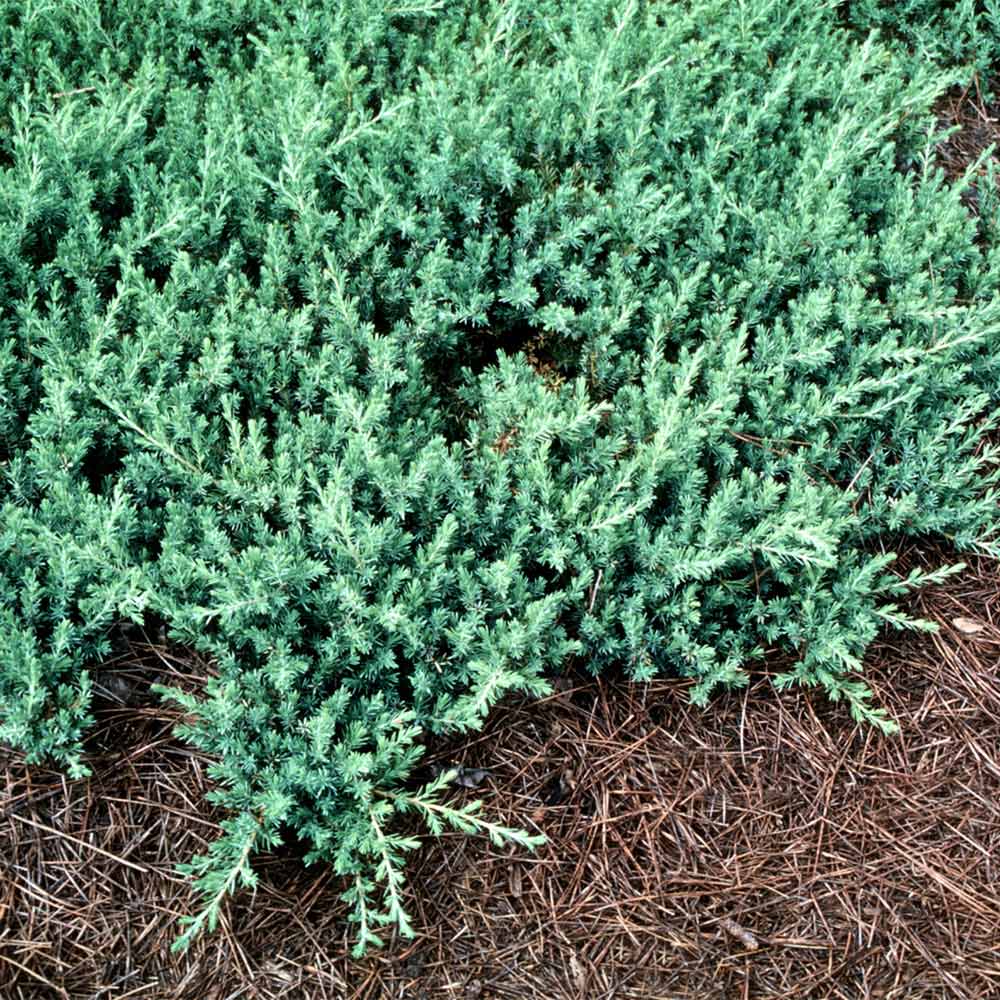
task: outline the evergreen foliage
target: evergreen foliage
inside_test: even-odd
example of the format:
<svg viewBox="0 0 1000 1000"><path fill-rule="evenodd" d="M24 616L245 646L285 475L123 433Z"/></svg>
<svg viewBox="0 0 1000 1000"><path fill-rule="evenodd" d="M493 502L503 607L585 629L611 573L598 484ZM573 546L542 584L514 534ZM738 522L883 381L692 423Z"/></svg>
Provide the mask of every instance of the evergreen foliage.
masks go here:
<svg viewBox="0 0 1000 1000"><path fill-rule="evenodd" d="M89 720L89 670L107 654L111 626L153 614L218 665L203 695L164 690L189 713L182 735L216 757L217 797L234 816L208 854L188 863L207 900L180 940L213 923L225 894L253 882L252 855L292 831L345 878L362 949L389 923L407 934L401 870L412 841L393 832L398 813L530 847L532 838L441 802L447 775L422 790L411 781L425 734L471 730L507 691L541 693L569 660L643 679L665 671L692 677L695 702L740 683L767 650L792 654L796 663L778 682L818 685L875 726L892 728L863 683L862 654L883 626L919 627L895 603L929 578L892 572L892 539L946 537L957 550L997 553L995 413L1000 381L1000 269L994 212L976 221L934 165L933 99L991 50L995 7L911 1L915 19L888 22L876 4L761 0L641 0L283 3L272 0L16 0L0 18L0 738L82 774L81 741Z"/></svg>
<svg viewBox="0 0 1000 1000"><path fill-rule="evenodd" d="M885 41L898 46L900 54L917 62L929 60L948 65L967 65L985 76L990 76L1000 53L998 46L1000 23L1000 4L995 0L894 0L890 3L880 0L847 0L840 6L846 23L859 32L879 31Z"/></svg>

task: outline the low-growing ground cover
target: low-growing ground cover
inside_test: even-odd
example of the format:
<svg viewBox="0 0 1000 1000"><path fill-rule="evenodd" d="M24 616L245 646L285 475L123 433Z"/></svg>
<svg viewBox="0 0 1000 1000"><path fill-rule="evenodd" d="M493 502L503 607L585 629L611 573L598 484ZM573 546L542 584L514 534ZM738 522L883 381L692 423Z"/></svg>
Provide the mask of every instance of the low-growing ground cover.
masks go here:
<svg viewBox="0 0 1000 1000"><path fill-rule="evenodd" d="M950 180L937 168L934 99L993 55L993 6L914 3L905 21L885 25L876 5L790 2L353 4L132 3L7 6L2 24L0 158L0 736L36 761L55 759L80 776L95 670L112 653L112 628L123 620L165 629L214 663L204 687L168 686L161 692L186 712L177 733L210 757L222 833L189 864L206 897L185 938L216 919L225 894L254 880L252 857L291 839L342 879L359 946L375 942L384 923L412 932L403 904L403 856L416 842L394 824L402 813L529 846L533 837L441 803L444 780L418 781L424 735L473 731L504 693L542 694L570 666L641 680L679 674L698 705L718 688L743 686L764 656L785 658L773 684L818 686L876 732L894 724L866 686L861 657L883 627L927 627L900 608L901 597L947 571L894 572L891 548L909 539L946 539L956 553L997 553L994 424L1000 372L996 188L991 164Z"/></svg>

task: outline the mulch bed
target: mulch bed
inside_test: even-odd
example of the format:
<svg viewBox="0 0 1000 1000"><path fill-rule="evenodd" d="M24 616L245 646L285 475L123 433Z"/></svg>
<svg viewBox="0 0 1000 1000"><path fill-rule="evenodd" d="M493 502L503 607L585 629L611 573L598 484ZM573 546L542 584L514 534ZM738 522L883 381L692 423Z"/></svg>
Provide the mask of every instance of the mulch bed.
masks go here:
<svg viewBox="0 0 1000 1000"><path fill-rule="evenodd" d="M548 834L548 844L532 856L454 834L427 843L411 864L409 896L418 936L353 962L338 881L324 867L305 868L294 846L258 860L260 887L227 903L219 930L181 955L170 951L178 917L196 906L188 883L173 870L216 836L219 814L209 801L211 762L171 735L178 715L146 694L151 679L197 686L210 666L160 642L136 638L98 676L104 696L89 746L93 777L72 782L56 771L26 766L16 754L0 754L0 996L6 1000L228 1000L266 998L599 1000L948 998L1000 998L1000 571L984 559L948 584L917 596L914 610L940 623L939 634L889 636L868 655L867 676L902 730L895 738L853 724L847 709L807 690L776 695L765 672L747 689L717 698L706 712L689 706L683 680L642 685L571 677L544 703L510 700L493 713L484 732L460 744L438 745L428 764L463 766L474 789L455 788L455 797L482 796L488 816ZM974 88L949 95L938 107L942 120L964 125L939 153L952 179L996 136L996 110Z"/></svg>
<svg viewBox="0 0 1000 1000"><path fill-rule="evenodd" d="M1000 98L992 100L992 90L1000 90L996 82L983 81L977 73L966 88L955 87L938 102L935 109L940 128L959 128L936 148L935 159L949 181L960 182L969 166L974 163L992 146L1000 146ZM962 196L964 203L977 215L980 209L978 182L974 181Z"/></svg>
<svg viewBox="0 0 1000 1000"><path fill-rule="evenodd" d="M1000 573L985 559L946 586L920 595L915 609L941 623L938 635L888 637L869 656L868 674L902 732L888 738L853 723L846 709L805 690L776 696L766 675L702 711L687 704L685 682L567 681L542 704L514 700L494 712L485 731L463 744L437 748L433 762L464 766L481 785L454 794L484 797L487 814L549 835L549 844L533 856L455 834L426 844L411 866L410 897L419 937L351 962L338 881L325 868L302 866L293 849L259 860L260 888L229 903L219 931L181 956L170 952L176 917L194 904L187 884L172 868L212 838L218 817L206 800L211 763L170 736L175 715L161 706L104 705L93 741L93 778L76 782L6 757L0 841L0 997L11 998L234 1000L245 998L616 998L922 998L1000 996ZM123 702L151 676L203 674L207 666L141 641L104 675Z"/></svg>

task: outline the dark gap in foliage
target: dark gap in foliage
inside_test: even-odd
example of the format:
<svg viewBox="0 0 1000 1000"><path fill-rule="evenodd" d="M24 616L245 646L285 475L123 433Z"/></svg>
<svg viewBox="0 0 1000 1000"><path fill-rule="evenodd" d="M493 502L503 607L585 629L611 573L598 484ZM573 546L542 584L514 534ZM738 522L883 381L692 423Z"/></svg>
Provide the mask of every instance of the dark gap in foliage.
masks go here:
<svg viewBox="0 0 1000 1000"><path fill-rule="evenodd" d="M183 67L185 75L191 85L196 87L203 86L209 82L210 75L205 64L201 47L197 45L191 45L185 54Z"/></svg>
<svg viewBox="0 0 1000 1000"><path fill-rule="evenodd" d="M81 473L89 485L90 491L96 495L107 495L123 469L123 455L121 449L122 440L118 435L100 435L95 446L88 453L82 464Z"/></svg>
<svg viewBox="0 0 1000 1000"><path fill-rule="evenodd" d="M38 271L55 260L58 252L59 241L66 235L67 227L66 222L49 216L44 222L37 223L25 236L21 244L21 255L31 269Z"/></svg>
<svg viewBox="0 0 1000 1000"><path fill-rule="evenodd" d="M106 301L110 299L117 291L118 287L122 280L121 263L119 259L114 259L106 268L100 272L103 277L99 290L103 295Z"/></svg>
<svg viewBox="0 0 1000 1000"><path fill-rule="evenodd" d="M242 273L246 278L251 289L256 290L260 288L261 276L263 263L262 258L255 254L247 251L243 256Z"/></svg>
<svg viewBox="0 0 1000 1000"><path fill-rule="evenodd" d="M163 292L172 272L172 264L166 259L162 258L158 259L153 252L143 251L136 259L136 263L140 266L145 277L152 282L157 292Z"/></svg>
<svg viewBox="0 0 1000 1000"><path fill-rule="evenodd" d="M311 302L302 284L302 274L294 270L289 276L282 288L283 298L282 307L295 312L301 311Z"/></svg>
<svg viewBox="0 0 1000 1000"><path fill-rule="evenodd" d="M117 229L120 222L134 212L134 206L130 184L123 181L118 184L104 197L96 197L93 204L94 210L101 219L101 232L102 236L108 236Z"/></svg>
<svg viewBox="0 0 1000 1000"><path fill-rule="evenodd" d="M502 353L508 355L522 355L542 377L556 376L560 373L557 358L559 343L557 338L529 323L515 321L509 326L500 328L495 335L495 349L483 353L488 364L494 364Z"/></svg>

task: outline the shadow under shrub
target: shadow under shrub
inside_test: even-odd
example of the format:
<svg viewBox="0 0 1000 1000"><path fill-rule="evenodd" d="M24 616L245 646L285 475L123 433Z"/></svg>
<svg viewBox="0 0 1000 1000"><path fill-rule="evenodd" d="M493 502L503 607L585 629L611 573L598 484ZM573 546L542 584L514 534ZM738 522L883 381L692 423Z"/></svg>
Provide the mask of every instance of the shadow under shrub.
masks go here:
<svg viewBox="0 0 1000 1000"><path fill-rule="evenodd" d="M216 757L217 800L232 811L222 839L188 865L207 897L186 935L213 923L224 893L253 881L251 858L290 828L347 879L362 948L388 923L410 929L402 904L402 857L414 842L393 833L393 815L418 810L435 832L445 823L530 845L534 839L440 802L447 778L413 789L423 734L472 729L510 689L541 693L570 659L642 679L663 671L694 677L693 698L746 682L751 665L770 651L796 657L779 682L813 684L850 703L856 718L892 728L863 683L862 654L884 624L920 628L893 601L938 574L895 575L880 538L943 536L958 550L996 552L995 448L985 442L997 402L1000 260L934 162L932 101L961 75L844 28L834 5L807 3L564 4L326 5L135 3L98 16L17 6L4 22L0 82L12 99L0 121L0 643L0 738L79 771L94 668L116 623L153 614L218 665L203 694L163 691L190 713L181 734Z"/></svg>

